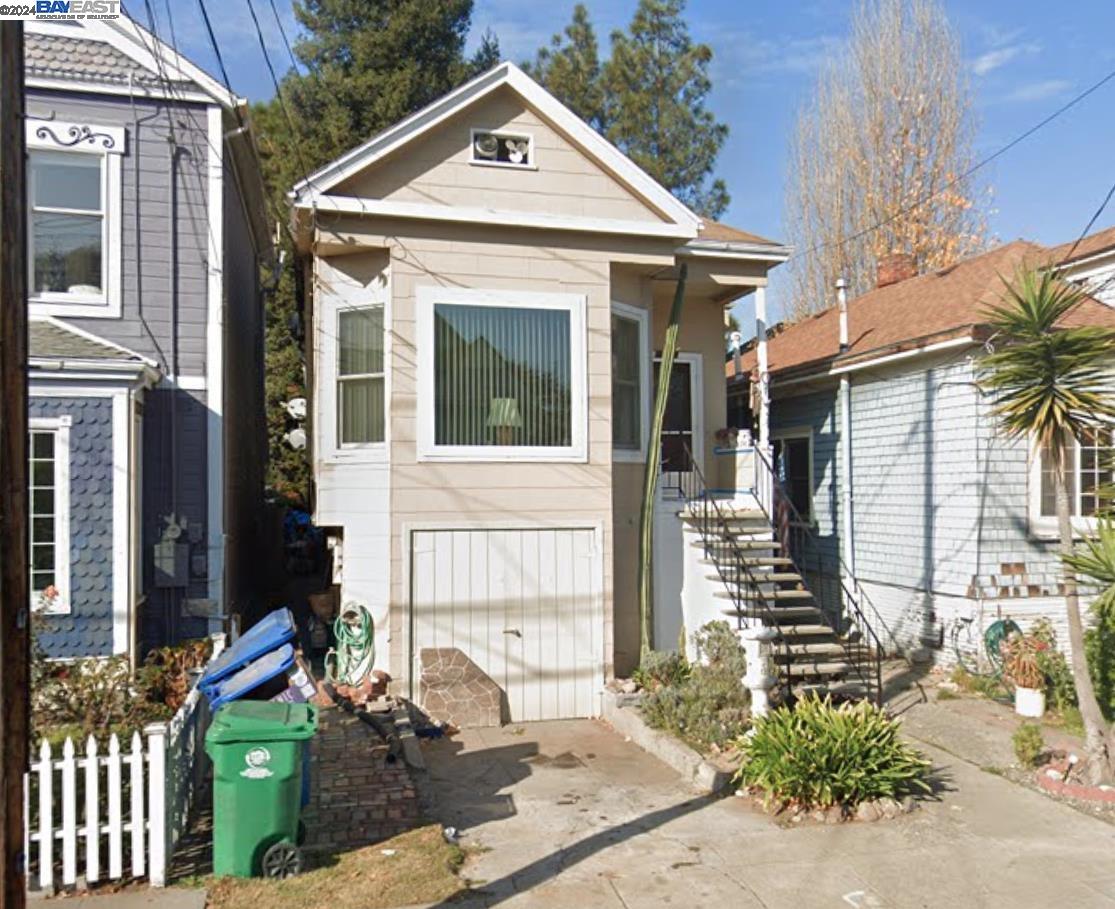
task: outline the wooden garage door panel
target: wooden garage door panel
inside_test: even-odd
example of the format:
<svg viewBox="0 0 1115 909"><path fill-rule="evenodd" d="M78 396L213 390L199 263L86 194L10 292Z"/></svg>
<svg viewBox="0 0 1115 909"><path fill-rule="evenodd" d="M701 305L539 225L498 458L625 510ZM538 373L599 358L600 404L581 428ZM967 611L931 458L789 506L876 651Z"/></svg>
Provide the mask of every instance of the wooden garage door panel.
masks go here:
<svg viewBox="0 0 1115 909"><path fill-rule="evenodd" d="M585 529L416 530L412 539L413 567L414 653L425 647L459 647L505 691L513 722L593 715L597 712L598 693L603 682L602 609L593 531Z"/></svg>

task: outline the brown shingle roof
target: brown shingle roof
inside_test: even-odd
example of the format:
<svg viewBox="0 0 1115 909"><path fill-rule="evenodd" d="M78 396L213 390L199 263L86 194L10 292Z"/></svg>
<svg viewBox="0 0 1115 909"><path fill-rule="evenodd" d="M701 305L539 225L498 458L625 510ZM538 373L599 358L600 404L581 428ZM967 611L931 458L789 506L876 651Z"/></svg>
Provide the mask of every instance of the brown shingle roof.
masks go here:
<svg viewBox="0 0 1115 909"><path fill-rule="evenodd" d="M64 80L84 80L116 85L127 85L130 79L135 84L146 87L161 85L162 80L158 73L145 68L119 50L104 42L88 39L82 36L79 29L75 29L75 37L50 34L26 33L24 41L25 69L27 75ZM185 85L189 83L171 83L175 85Z"/></svg>
<svg viewBox="0 0 1115 909"><path fill-rule="evenodd" d="M848 302L849 348L841 360L855 361L966 335L985 322L984 310L1001 299L1004 278L1009 279L1022 265L1048 262L1049 250L1027 241L1016 241L959 262L953 266L870 291ZM839 313L835 306L789 327L768 342L768 358L770 372L819 370L839 354ZM1066 318L1066 324L1101 324L1115 329L1115 309L1088 298ZM749 373L757 357L753 349L744 355L742 366ZM735 376L732 362L726 365L726 376Z"/></svg>
<svg viewBox="0 0 1115 909"><path fill-rule="evenodd" d="M1067 261L1073 261L1091 256L1115 247L1115 226L1084 237L1074 249L1075 240L1050 249L1050 257L1052 262L1059 263L1071 254Z"/></svg>
<svg viewBox="0 0 1115 909"><path fill-rule="evenodd" d="M740 242L762 244L775 246L780 245L776 242L722 223L704 217L699 233L698 240L730 242Z"/></svg>

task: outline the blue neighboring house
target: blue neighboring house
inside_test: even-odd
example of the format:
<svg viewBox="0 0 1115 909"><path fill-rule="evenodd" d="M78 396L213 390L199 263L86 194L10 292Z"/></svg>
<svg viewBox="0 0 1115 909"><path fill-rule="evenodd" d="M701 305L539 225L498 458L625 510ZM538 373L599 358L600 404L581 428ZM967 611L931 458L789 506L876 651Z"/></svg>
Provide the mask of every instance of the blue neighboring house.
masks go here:
<svg viewBox="0 0 1115 909"><path fill-rule="evenodd" d="M147 648L213 631L250 596L257 569L266 442L263 406L263 280L273 258L271 232L246 103L138 25L123 17L112 21L28 22L25 34L28 188L31 571L34 604L49 615L41 641L48 655L62 658L119 654L140 657Z"/></svg>
<svg viewBox="0 0 1115 909"><path fill-rule="evenodd" d="M934 272L917 274L908 259L896 256L880 262L878 286L848 303L848 348L840 351L838 307L774 331L768 343L771 439L777 472L809 530L805 562L830 580L839 576L841 559L864 593L867 610L886 646L901 653L926 648L943 664L955 659L954 628L961 651L979 648L979 630L999 617L1011 617L1025 628L1038 616L1051 618L1062 645L1068 645L1050 476L1041 453L1025 441L1011 441L997 431L989 400L977 386L979 361L994 340L984 318L985 306L999 301L1006 279L1023 266L1056 267L1092 292L1069 317L1070 323L1115 326L1115 227L1054 249L1018 240ZM1102 484L1114 480L1115 430L1104 429L1075 448L1072 479L1074 523L1083 532L1094 526ZM739 367L727 363L730 416L749 415L755 350L746 352ZM849 434L844 438L840 377L849 380ZM827 609L839 612L838 584L820 585Z"/></svg>

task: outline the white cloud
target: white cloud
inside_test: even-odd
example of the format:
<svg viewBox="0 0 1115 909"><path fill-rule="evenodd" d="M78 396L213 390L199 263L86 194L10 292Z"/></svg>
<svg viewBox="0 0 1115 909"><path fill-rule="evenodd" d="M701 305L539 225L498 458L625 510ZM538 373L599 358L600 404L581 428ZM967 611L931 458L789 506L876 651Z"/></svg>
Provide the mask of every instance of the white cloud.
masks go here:
<svg viewBox="0 0 1115 909"><path fill-rule="evenodd" d="M1073 85L1069 80L1059 79L1049 79L1021 85L1006 95L1005 100L1013 102L1033 102L1045 100L1064 94Z"/></svg>
<svg viewBox="0 0 1115 909"><path fill-rule="evenodd" d="M994 48L978 56L972 63L972 71L978 76L982 76L1002 67L1020 56L1035 54L1041 50L1040 45L1033 43L1018 43Z"/></svg>

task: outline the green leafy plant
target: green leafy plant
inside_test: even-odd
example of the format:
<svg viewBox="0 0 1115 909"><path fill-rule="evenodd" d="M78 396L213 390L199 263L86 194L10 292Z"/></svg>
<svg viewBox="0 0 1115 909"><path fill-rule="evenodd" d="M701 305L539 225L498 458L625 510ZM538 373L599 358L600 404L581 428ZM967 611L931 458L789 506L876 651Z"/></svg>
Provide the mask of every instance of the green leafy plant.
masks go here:
<svg viewBox="0 0 1115 909"><path fill-rule="evenodd" d="M917 750L901 740L898 723L888 717L883 710L865 701L835 706L830 699L811 696L798 701L793 708L778 709L756 720L752 733L738 741L744 760L735 778L737 783L762 794L768 802L772 800L807 807L849 806L884 797L897 798L918 792L927 793L931 790L926 779L930 765Z"/></svg>
<svg viewBox="0 0 1115 909"><path fill-rule="evenodd" d="M998 678L991 676L980 676L968 672L961 667L956 667L949 678L962 691L969 694L973 694L994 699L1003 699L1007 697L1008 693Z"/></svg>
<svg viewBox="0 0 1115 909"><path fill-rule="evenodd" d="M1037 766L1039 760L1045 749L1045 745L1040 725L1034 723L1022 723L1015 731L1012 737L1012 742L1015 754L1021 766L1029 768Z"/></svg>
<svg viewBox="0 0 1115 909"><path fill-rule="evenodd" d="M1034 621L1030 631L1030 635L1047 646L1037 654L1038 665L1044 677L1045 692L1050 707L1055 711L1062 714L1068 710L1076 707L1076 692L1071 669L1063 652L1058 649L1056 633L1050 620L1046 616Z"/></svg>
<svg viewBox="0 0 1115 909"><path fill-rule="evenodd" d="M683 653L675 653L667 651L650 651L643 658L642 665L632 673L632 679L647 691L655 691L663 687L676 686L684 682L690 672L690 667Z"/></svg>
<svg viewBox="0 0 1115 909"><path fill-rule="evenodd" d="M650 726L670 732L701 750L726 747L748 728L750 717L750 696L742 681L746 666L744 651L735 633L726 622L712 622L693 635L699 660L688 667L685 675L650 692L641 705L644 718Z"/></svg>

